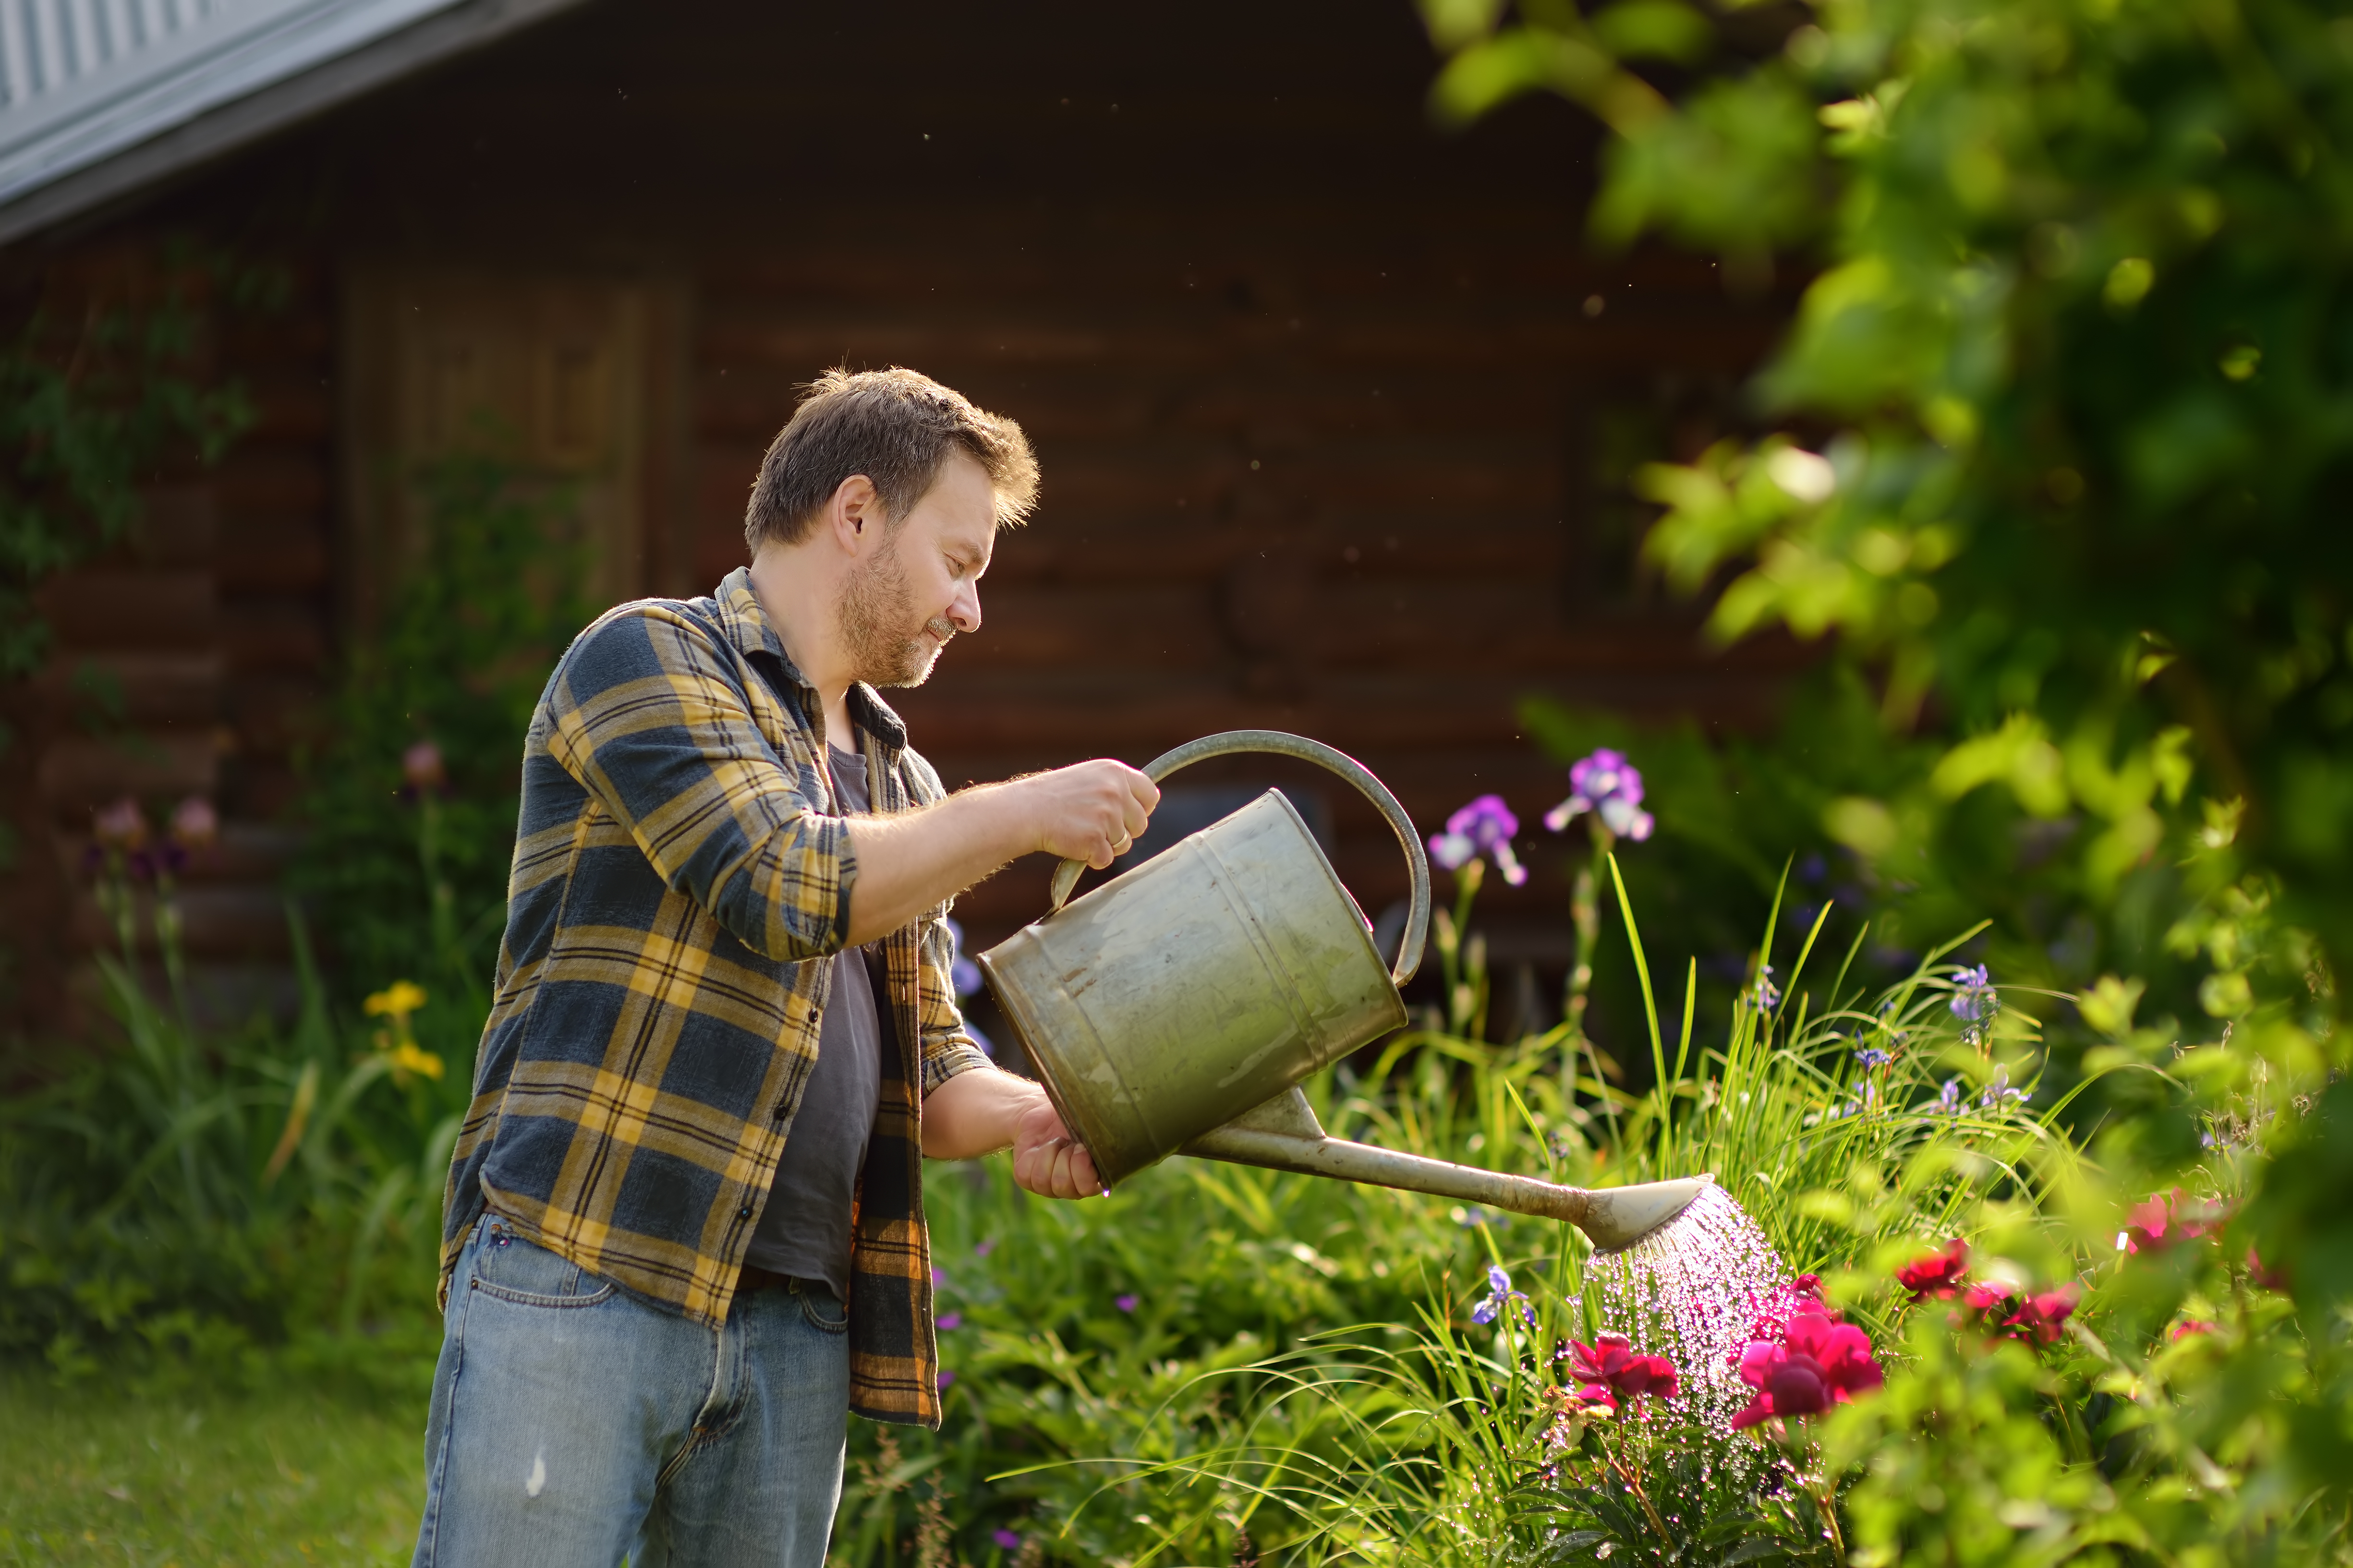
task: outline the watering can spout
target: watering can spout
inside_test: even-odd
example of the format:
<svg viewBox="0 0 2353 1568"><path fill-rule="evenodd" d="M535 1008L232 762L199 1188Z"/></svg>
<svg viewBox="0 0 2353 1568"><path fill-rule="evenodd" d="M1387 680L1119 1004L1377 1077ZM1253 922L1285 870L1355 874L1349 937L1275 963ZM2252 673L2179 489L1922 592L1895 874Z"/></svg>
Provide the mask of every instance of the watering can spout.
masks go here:
<svg viewBox="0 0 2353 1568"><path fill-rule="evenodd" d="M1303 1094L1294 1087L1240 1117L1188 1142L1180 1153L1416 1191L1570 1224L1583 1232L1599 1251L1614 1251L1630 1245L1681 1215L1714 1181L1709 1175L1606 1189L1580 1189L1379 1149L1326 1136Z"/></svg>

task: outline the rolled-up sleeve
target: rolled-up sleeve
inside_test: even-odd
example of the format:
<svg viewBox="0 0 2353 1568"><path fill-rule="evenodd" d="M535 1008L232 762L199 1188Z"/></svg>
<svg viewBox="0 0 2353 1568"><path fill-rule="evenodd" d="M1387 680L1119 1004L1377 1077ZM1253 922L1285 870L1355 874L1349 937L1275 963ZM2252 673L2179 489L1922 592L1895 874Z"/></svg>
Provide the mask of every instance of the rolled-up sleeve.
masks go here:
<svg viewBox="0 0 2353 1568"><path fill-rule="evenodd" d="M773 960L793 962L828 955L845 945L857 866L844 820L818 814L805 781L760 732L731 658L699 623L656 603L627 606L589 627L565 656L551 687L549 752L626 829L667 885L694 900L750 949Z"/></svg>
<svg viewBox="0 0 2353 1568"><path fill-rule="evenodd" d="M926 1096L960 1073L992 1065L967 1031L952 984L952 941L944 920L933 920L926 926L920 952L918 997L922 1038L922 1092Z"/></svg>

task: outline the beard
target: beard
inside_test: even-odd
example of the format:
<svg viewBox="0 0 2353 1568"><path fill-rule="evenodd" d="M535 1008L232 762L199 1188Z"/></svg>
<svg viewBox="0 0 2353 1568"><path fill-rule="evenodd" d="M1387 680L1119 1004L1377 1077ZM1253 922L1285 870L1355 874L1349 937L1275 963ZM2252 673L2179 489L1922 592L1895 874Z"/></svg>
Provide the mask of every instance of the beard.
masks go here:
<svg viewBox="0 0 2353 1568"><path fill-rule="evenodd" d="M876 687L912 687L923 684L955 628L944 617L924 618L916 608L895 548L888 544L849 577L837 612L838 632L849 658L854 679Z"/></svg>

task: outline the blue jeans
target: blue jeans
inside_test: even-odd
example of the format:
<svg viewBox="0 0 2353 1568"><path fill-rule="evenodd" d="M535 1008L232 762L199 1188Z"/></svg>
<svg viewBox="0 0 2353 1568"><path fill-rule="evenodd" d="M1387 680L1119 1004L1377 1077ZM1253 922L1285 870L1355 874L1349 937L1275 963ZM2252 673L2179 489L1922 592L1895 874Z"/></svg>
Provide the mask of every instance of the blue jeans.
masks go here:
<svg viewBox="0 0 2353 1568"><path fill-rule="evenodd" d="M846 1309L822 1283L797 1283L739 1296L724 1326L717 1331L652 1306L526 1240L491 1215L470 1236L453 1277L426 1438L427 1495L415 1568L617 1568L626 1555L632 1568L822 1568L841 1483L849 1380Z"/></svg>

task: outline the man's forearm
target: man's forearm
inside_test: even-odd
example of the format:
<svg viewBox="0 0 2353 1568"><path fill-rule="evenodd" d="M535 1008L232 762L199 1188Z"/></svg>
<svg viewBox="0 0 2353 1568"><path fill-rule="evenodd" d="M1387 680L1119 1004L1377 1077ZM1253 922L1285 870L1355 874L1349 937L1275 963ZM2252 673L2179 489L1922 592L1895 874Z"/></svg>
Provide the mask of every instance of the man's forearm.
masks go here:
<svg viewBox="0 0 2353 1568"><path fill-rule="evenodd" d="M902 927L1037 847L1035 827L1012 791L1002 785L965 790L923 810L885 816L850 818L849 829L858 870L851 895L849 944L871 942Z"/></svg>
<svg viewBox="0 0 2353 1568"><path fill-rule="evenodd" d="M977 1158L1013 1146L1020 1116L1047 1101L1039 1084L994 1068L967 1070L947 1080L925 1098L922 1126L923 1153L930 1159L956 1160Z"/></svg>
<svg viewBox="0 0 2353 1568"><path fill-rule="evenodd" d="M1159 792L1145 775L1118 762L1096 760L999 784L968 789L922 810L892 816L851 818L849 829L858 871L849 897L849 943L864 944L893 931L1022 855L1037 850L1080 858L1097 868L1106 867L1145 830Z"/></svg>

